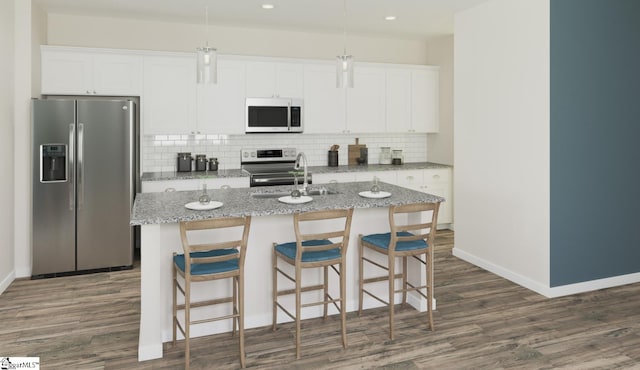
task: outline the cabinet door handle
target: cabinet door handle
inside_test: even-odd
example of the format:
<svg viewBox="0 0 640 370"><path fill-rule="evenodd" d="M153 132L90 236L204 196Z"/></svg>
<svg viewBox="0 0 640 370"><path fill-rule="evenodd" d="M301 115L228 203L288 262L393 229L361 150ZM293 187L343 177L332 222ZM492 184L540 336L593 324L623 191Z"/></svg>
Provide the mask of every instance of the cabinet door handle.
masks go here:
<svg viewBox="0 0 640 370"><path fill-rule="evenodd" d="M414 177L412 176L408 176L405 178L409 181L413 181L414 179Z"/></svg>
<svg viewBox="0 0 640 370"><path fill-rule="evenodd" d="M441 177L438 175L433 175L434 180L435 179L439 179Z"/></svg>
<svg viewBox="0 0 640 370"><path fill-rule="evenodd" d="M92 93L88 90L86 90L86 94L90 94Z"/></svg>
<svg viewBox="0 0 640 370"><path fill-rule="evenodd" d="M163 191L166 192L174 192L176 191L175 188L170 187L168 188L167 188Z"/></svg>

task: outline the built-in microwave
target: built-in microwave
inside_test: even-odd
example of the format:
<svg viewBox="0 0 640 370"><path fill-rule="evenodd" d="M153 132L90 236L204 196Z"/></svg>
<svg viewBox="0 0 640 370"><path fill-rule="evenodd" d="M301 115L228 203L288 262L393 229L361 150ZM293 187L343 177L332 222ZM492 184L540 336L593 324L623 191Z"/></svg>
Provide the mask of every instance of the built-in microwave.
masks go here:
<svg viewBox="0 0 640 370"><path fill-rule="evenodd" d="M246 133L299 133L303 132L303 102L301 99L289 98L246 98Z"/></svg>

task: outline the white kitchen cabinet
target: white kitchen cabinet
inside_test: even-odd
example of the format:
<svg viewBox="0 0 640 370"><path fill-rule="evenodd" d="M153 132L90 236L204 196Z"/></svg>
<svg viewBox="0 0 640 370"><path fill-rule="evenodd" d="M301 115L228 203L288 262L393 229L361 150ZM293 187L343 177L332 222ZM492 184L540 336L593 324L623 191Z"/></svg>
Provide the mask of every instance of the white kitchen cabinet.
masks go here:
<svg viewBox="0 0 640 370"><path fill-rule="evenodd" d="M411 88L412 84L411 77L411 70L404 68L388 68L386 71L386 132L410 132L412 129L412 111Z"/></svg>
<svg viewBox="0 0 640 370"><path fill-rule="evenodd" d="M143 57L138 55L105 51L93 52L46 46L41 46L41 93L45 95L89 95L112 96L140 96L142 88L142 79Z"/></svg>
<svg viewBox="0 0 640 370"><path fill-rule="evenodd" d="M303 95L303 64L294 62L278 62L248 61L246 64L246 96L251 98L260 97L282 97L301 98Z"/></svg>
<svg viewBox="0 0 640 370"><path fill-rule="evenodd" d="M402 170L397 172L397 185L419 191L424 191L424 170Z"/></svg>
<svg viewBox="0 0 640 370"><path fill-rule="evenodd" d="M249 188L249 177L226 177L224 178L208 178L196 179L174 180L144 181L142 183L142 192L146 193L151 192L180 191L188 191L201 190L203 183L207 183L207 189L215 201L219 190L224 186L228 186L232 188Z"/></svg>
<svg viewBox="0 0 640 370"><path fill-rule="evenodd" d="M304 133L325 133L334 134L344 132L346 129L345 121L346 117L345 105L346 89L342 88L336 88L336 72L335 65L331 64L305 64L304 69Z"/></svg>
<svg viewBox="0 0 640 370"><path fill-rule="evenodd" d="M419 132L434 133L439 131L439 71L436 69L421 69L412 71L411 82L411 127L410 132Z"/></svg>
<svg viewBox="0 0 640 370"><path fill-rule="evenodd" d="M373 181L374 177L378 177L379 181L393 184L397 186L397 175L396 171L369 171L367 172L356 172L356 181Z"/></svg>
<svg viewBox="0 0 640 370"><path fill-rule="evenodd" d="M347 88L347 107L346 130L350 133L376 133L385 132L386 110L385 71L382 67L374 67L358 65L356 63L354 74L354 88Z"/></svg>
<svg viewBox="0 0 640 370"><path fill-rule="evenodd" d="M244 134L245 128L245 62L235 60L219 60L217 65L218 71L218 79L217 84L203 84L197 85L197 118L196 131L205 134Z"/></svg>
<svg viewBox="0 0 640 370"><path fill-rule="evenodd" d="M196 59L191 56L144 56L144 85L143 96L141 100L142 108L142 118L144 134L182 134L197 133L196 120Z"/></svg>
<svg viewBox="0 0 640 370"><path fill-rule="evenodd" d="M323 173L313 174L313 184L328 184L335 181L339 183L352 182L356 181L356 173L352 172L345 172L341 173Z"/></svg>

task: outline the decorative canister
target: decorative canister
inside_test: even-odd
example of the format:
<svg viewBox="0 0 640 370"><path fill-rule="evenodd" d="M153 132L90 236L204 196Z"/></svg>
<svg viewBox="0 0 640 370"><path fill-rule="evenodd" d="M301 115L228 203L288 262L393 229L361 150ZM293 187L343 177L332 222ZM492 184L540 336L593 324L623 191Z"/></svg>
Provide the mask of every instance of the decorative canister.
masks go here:
<svg viewBox="0 0 640 370"><path fill-rule="evenodd" d="M391 152L391 148L389 147L381 147L380 150L379 160L379 164L391 164L392 159Z"/></svg>
<svg viewBox="0 0 640 370"><path fill-rule="evenodd" d="M198 154L196 155L195 164L195 171L206 171L207 167L207 162L206 155L202 154Z"/></svg>
<svg viewBox="0 0 640 370"><path fill-rule="evenodd" d="M216 171L218 170L218 166L219 164L218 159L214 157L215 158L210 158L209 163L209 171Z"/></svg>

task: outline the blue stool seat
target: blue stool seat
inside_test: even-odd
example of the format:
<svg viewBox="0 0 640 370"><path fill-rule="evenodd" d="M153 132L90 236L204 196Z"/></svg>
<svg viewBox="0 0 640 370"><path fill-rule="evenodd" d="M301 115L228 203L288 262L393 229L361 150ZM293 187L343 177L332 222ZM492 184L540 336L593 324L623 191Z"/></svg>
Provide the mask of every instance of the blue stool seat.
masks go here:
<svg viewBox="0 0 640 370"><path fill-rule="evenodd" d="M218 262L193 264L191 266L191 275L203 275L226 272L240 269L239 268L237 257L236 259ZM234 254L239 254L237 249L220 249L204 252L192 252L190 255L194 258L198 258L220 256ZM184 254L180 254L173 257L174 262L181 271L185 272L185 261Z"/></svg>
<svg viewBox="0 0 640 370"><path fill-rule="evenodd" d="M312 262L323 261L341 258L341 253L339 248L335 248L327 250L303 252L301 260L304 262ZM289 258L295 260L297 247L296 242L290 242L288 243L279 244L275 246L275 251ZM321 240L310 240L301 242L303 246L320 246L333 244L330 240L323 239Z"/></svg>
<svg viewBox="0 0 640 370"><path fill-rule="evenodd" d="M382 234L375 234L367 235L362 237L362 241L366 242L375 246L388 250L391 238L391 233L384 233ZM398 241L395 250L398 251L403 251L425 249L429 246L424 240L416 240L414 241ZM397 236L411 236L414 234L404 231L400 232L397 232Z"/></svg>

